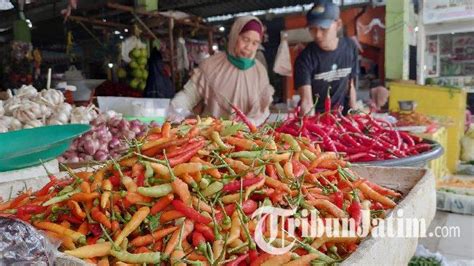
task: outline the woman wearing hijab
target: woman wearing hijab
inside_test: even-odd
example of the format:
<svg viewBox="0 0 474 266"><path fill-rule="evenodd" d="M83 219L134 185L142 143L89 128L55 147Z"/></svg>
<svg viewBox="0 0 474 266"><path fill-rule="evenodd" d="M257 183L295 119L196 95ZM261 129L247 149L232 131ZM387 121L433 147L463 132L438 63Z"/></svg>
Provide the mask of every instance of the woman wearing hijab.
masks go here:
<svg viewBox="0 0 474 266"><path fill-rule="evenodd" d="M227 51L217 53L201 63L189 81L185 84L184 89L177 94L171 101L171 109L178 113L188 113L199 104L203 104L203 110L195 115L231 118L232 113L230 102L240 109L253 122L258 125L262 124L270 113L269 109L274 91L269 81L266 69L255 57L258 48L263 38L263 25L257 17L245 16L237 19L231 28ZM177 120L176 114L174 118L169 116L168 120Z"/></svg>

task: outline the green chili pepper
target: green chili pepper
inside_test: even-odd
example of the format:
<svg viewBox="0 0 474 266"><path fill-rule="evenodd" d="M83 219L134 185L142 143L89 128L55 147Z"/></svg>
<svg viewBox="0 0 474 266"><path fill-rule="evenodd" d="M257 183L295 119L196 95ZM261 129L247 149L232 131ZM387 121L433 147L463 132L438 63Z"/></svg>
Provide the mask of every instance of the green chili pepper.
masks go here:
<svg viewBox="0 0 474 266"><path fill-rule="evenodd" d="M291 135L287 134L281 134L281 138L290 145L291 149L296 152L301 152L301 148L296 140Z"/></svg>
<svg viewBox="0 0 474 266"><path fill-rule="evenodd" d="M118 260L129 263L160 263L161 261L161 253L159 252L144 253L138 254L133 254L126 251L117 251L113 249L112 249L110 253L110 254L118 259Z"/></svg>
<svg viewBox="0 0 474 266"><path fill-rule="evenodd" d="M304 148L303 153L308 159L312 161L316 160L317 156L313 153L310 151L306 149L305 150Z"/></svg>
<svg viewBox="0 0 474 266"><path fill-rule="evenodd" d="M215 194L216 193L222 190L224 186L223 183L217 181L210 184L203 192L202 190L202 195L206 197L208 197Z"/></svg>
<svg viewBox="0 0 474 266"><path fill-rule="evenodd" d="M286 179L286 177L283 167L279 164L281 163L275 163L274 166L275 164L275 168L279 177L282 179Z"/></svg>
<svg viewBox="0 0 474 266"><path fill-rule="evenodd" d="M205 189L209 186L210 182L207 178L202 178L199 185L201 189Z"/></svg>
<svg viewBox="0 0 474 266"><path fill-rule="evenodd" d="M259 158L269 152L262 150L260 151L245 151L233 152L229 154L228 153L228 157L233 158Z"/></svg>
<svg viewBox="0 0 474 266"><path fill-rule="evenodd" d="M223 142L218 132L217 131L213 131L211 134L211 137L214 142L218 145L220 149L224 150L228 150L231 148Z"/></svg>
<svg viewBox="0 0 474 266"><path fill-rule="evenodd" d="M144 165L145 163L145 172L144 174L145 178L150 178L154 176L154 171L149 162L145 162Z"/></svg>
<svg viewBox="0 0 474 266"><path fill-rule="evenodd" d="M48 206L57 203L67 200L73 195L77 193L81 192L80 188L78 188L74 190L66 193L62 195L54 197L43 203L42 206Z"/></svg>
<svg viewBox="0 0 474 266"><path fill-rule="evenodd" d="M137 190L138 193L144 196L153 197L162 197L168 194L173 190L171 185L170 183L166 183L168 184L164 184L150 187L139 187Z"/></svg>
<svg viewBox="0 0 474 266"><path fill-rule="evenodd" d="M128 212L126 212L124 218L124 219L126 222L130 221L132 217L130 213Z"/></svg>

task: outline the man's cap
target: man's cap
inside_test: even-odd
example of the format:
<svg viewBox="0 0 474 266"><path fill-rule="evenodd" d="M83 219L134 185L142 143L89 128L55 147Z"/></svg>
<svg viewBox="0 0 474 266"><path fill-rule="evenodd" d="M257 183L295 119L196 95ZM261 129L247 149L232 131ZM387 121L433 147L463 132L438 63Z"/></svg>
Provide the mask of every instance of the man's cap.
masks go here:
<svg viewBox="0 0 474 266"><path fill-rule="evenodd" d="M321 0L315 2L313 7L308 12L306 16L307 20L307 26L317 26L321 27L325 29L329 28L335 20L339 19L340 11L338 6L329 0Z"/></svg>

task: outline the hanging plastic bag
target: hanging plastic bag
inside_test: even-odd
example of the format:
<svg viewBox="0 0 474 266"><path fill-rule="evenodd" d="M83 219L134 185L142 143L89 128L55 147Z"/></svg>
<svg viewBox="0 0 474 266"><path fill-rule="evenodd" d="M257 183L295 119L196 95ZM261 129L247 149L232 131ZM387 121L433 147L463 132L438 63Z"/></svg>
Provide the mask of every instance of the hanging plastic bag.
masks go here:
<svg viewBox="0 0 474 266"><path fill-rule="evenodd" d="M292 76L292 67L290 55L289 47L287 39L287 34L286 32L282 32L280 45L279 45L275 61L273 70L274 72L283 76Z"/></svg>
<svg viewBox="0 0 474 266"><path fill-rule="evenodd" d="M189 62L187 49L185 43L185 39L181 37L179 39L178 37L177 50L177 69L178 71L183 70L189 70Z"/></svg>
<svg viewBox="0 0 474 266"><path fill-rule="evenodd" d="M471 128L465 135L461 140L461 144L462 148L461 157L462 161L474 161L474 128Z"/></svg>

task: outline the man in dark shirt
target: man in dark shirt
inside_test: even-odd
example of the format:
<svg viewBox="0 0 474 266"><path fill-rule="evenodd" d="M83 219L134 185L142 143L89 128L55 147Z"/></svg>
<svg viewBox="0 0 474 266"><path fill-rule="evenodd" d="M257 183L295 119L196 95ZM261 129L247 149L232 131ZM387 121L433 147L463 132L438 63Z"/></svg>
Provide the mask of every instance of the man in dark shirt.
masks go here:
<svg viewBox="0 0 474 266"><path fill-rule="evenodd" d="M357 74L358 62L357 48L355 44L351 39L345 37L341 38L337 36L342 27L342 22L339 16L340 11L338 6L330 1L321 0L316 2L313 8L308 12L307 17L308 27L314 41L307 46L296 59L294 71L295 85L301 97L301 108L303 114L307 113L313 107L315 95L319 95L319 99L315 109L316 113L324 111L324 99L326 98L329 88L332 101L332 106L344 106L346 110L349 108L355 108L356 100L356 95L354 83Z"/></svg>

